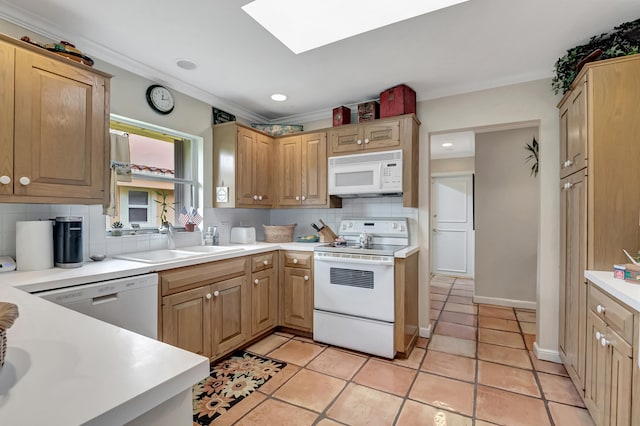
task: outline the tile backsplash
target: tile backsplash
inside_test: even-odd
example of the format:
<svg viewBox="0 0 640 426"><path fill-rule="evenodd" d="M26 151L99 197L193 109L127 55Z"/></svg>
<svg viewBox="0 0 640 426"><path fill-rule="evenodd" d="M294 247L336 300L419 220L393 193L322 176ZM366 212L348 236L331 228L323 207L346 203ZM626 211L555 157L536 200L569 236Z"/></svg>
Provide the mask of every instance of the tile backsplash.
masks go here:
<svg viewBox="0 0 640 426"><path fill-rule="evenodd" d="M297 223L295 236L314 234L311 223L319 224L320 218L336 231L341 219L353 217L404 217L408 219L412 245L416 243L418 212L418 208L406 208L402 206L402 199L398 197L344 199L341 209L204 209L203 230L208 226L218 226L221 244L229 243L230 227L235 226L255 226L258 241L264 241L264 233L262 224L281 225ZM79 216L83 218L83 248L85 261L92 254L103 254L112 255L129 252L167 248L167 236L158 234L127 235L120 237L105 236L106 219L102 212L102 206L94 205L4 204L0 202L0 255L15 255L16 221L46 220L61 216Z"/></svg>

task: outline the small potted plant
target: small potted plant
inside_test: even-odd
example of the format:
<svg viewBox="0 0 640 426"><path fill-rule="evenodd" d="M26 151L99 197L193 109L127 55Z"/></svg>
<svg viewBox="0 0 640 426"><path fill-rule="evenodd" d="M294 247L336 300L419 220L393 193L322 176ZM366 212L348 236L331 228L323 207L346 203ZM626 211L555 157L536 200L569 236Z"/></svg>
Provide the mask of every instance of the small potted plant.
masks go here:
<svg viewBox="0 0 640 426"><path fill-rule="evenodd" d="M161 211L160 218L161 224L159 228L159 232L163 234L167 233L169 229L169 225L167 217L168 210L169 208L174 209L174 208L171 204L167 202L168 194L165 192L155 191L157 195L162 198L159 200L153 200L161 206Z"/></svg>
<svg viewBox="0 0 640 426"><path fill-rule="evenodd" d="M122 232L123 224L119 221L115 221L111 226L112 229L111 234L113 236L122 236Z"/></svg>

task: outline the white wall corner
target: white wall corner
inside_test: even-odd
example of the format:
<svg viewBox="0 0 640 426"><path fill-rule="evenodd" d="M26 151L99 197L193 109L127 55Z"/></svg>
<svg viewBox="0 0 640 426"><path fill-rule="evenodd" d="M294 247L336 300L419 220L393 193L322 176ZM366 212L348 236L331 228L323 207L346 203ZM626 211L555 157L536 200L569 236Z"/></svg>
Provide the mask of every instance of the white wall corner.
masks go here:
<svg viewBox="0 0 640 426"><path fill-rule="evenodd" d="M536 308L536 301L528 301L507 299L490 297L480 296L474 294L473 298L473 302L477 304L486 304L502 306L515 308L535 310Z"/></svg>
<svg viewBox="0 0 640 426"><path fill-rule="evenodd" d="M558 350L553 350L540 348L536 342L534 342L534 353L536 357L540 360L542 360L557 363L562 363Z"/></svg>
<svg viewBox="0 0 640 426"><path fill-rule="evenodd" d="M427 327L420 327L419 332L419 336L425 338L431 338L433 328L432 327L433 323L429 323Z"/></svg>

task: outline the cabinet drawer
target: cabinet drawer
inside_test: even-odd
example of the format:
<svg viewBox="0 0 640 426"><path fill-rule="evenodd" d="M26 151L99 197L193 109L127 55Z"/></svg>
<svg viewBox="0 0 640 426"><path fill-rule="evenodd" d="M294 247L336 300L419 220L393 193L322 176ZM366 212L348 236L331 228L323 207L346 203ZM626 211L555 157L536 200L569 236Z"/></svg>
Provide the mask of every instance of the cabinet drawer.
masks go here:
<svg viewBox="0 0 640 426"><path fill-rule="evenodd" d="M188 289L193 288L226 280L235 277L241 276L246 274L247 262L247 257L241 257L180 268L172 270L160 272L160 283L163 296Z"/></svg>
<svg viewBox="0 0 640 426"><path fill-rule="evenodd" d="M589 309L596 313L598 317L605 321L608 326L626 340L627 343L632 343L633 339L633 313L628 309L601 291L591 283L589 293Z"/></svg>
<svg viewBox="0 0 640 426"><path fill-rule="evenodd" d="M284 261L283 262L285 267L304 268L308 269L312 267L313 259L313 252L284 252L283 257Z"/></svg>
<svg viewBox="0 0 640 426"><path fill-rule="evenodd" d="M274 264L274 258L275 260L274 252L266 253L267 254L257 255L252 257L252 272L256 272L265 270L273 268Z"/></svg>

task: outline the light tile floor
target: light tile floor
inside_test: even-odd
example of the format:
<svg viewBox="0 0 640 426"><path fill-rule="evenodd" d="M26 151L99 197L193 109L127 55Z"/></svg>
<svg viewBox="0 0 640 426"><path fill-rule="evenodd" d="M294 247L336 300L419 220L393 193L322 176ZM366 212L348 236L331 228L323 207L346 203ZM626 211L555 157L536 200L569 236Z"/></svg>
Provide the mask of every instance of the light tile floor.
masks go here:
<svg viewBox="0 0 640 426"><path fill-rule="evenodd" d="M571 426L594 425L563 365L537 360L531 351L535 336L535 311L472 304L473 280L435 276L431 282L431 314L435 324L433 339L420 339L409 359L391 361L321 344L285 333L276 332L250 347L248 351L285 361L289 364L279 374L216 420L213 424L264 425L415 425L482 426L495 424L512 426L541 425Z"/></svg>

